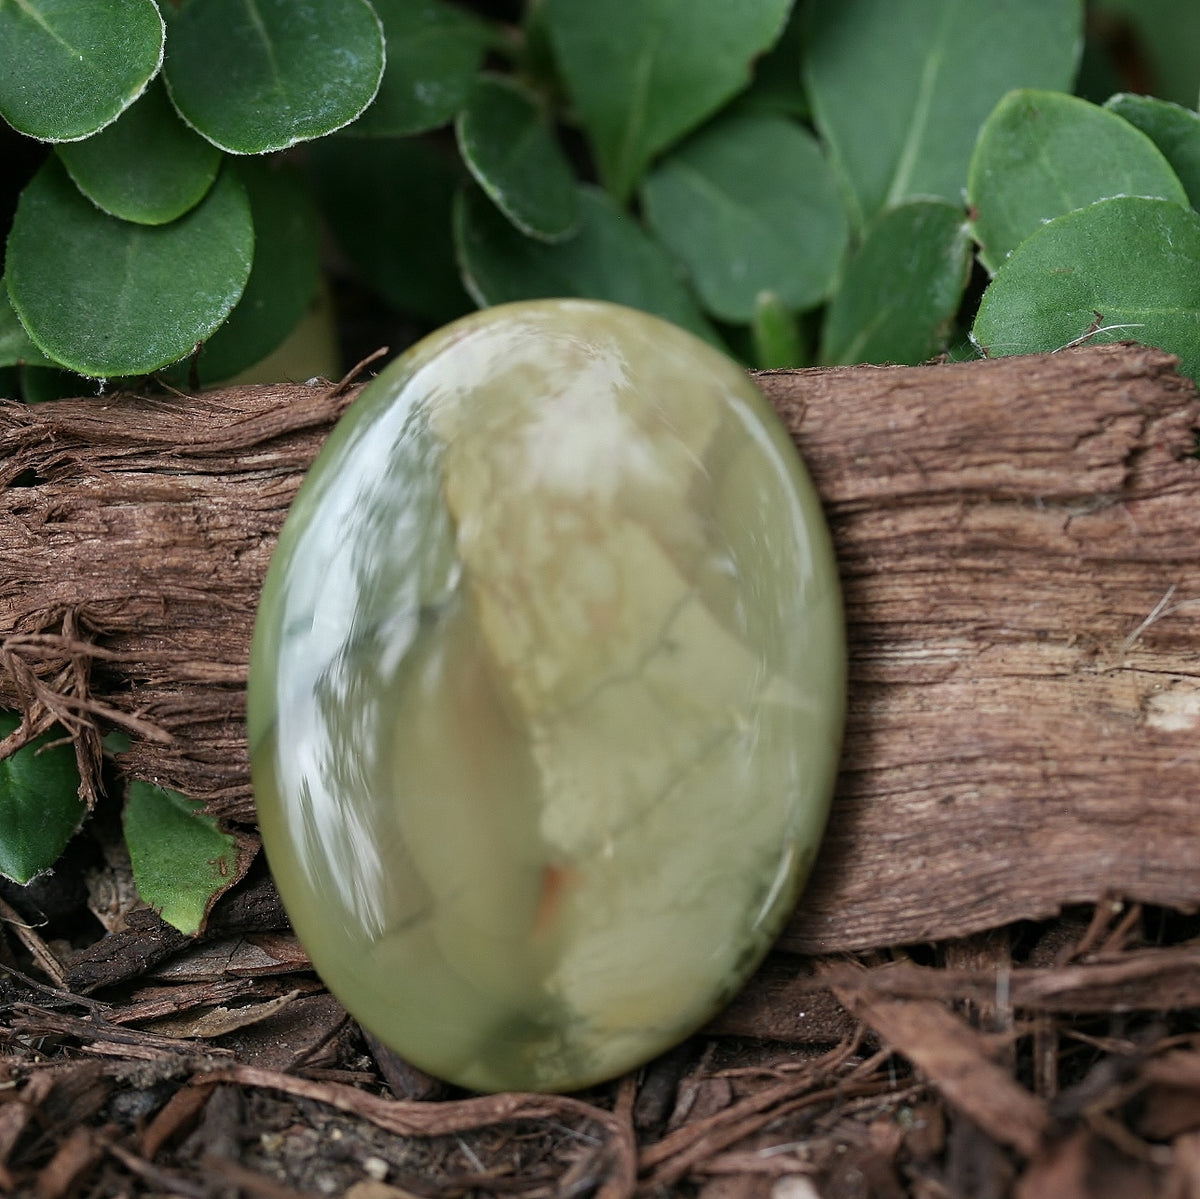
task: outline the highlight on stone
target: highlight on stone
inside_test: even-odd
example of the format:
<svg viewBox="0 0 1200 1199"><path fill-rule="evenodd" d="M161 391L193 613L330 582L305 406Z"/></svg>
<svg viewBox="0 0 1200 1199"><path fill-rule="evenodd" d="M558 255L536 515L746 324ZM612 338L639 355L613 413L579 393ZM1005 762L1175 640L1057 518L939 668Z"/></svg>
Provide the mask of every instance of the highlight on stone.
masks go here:
<svg viewBox="0 0 1200 1199"><path fill-rule="evenodd" d="M295 929L328 987L363 1025L398 1053L433 1074L475 1090L574 1090L633 1069L698 1029L747 979L788 917L811 866L825 823L843 726L845 655L838 577L819 501L789 436L746 374L712 347L662 320L612 304L562 299L505 305L465 317L411 348L362 391L319 455L287 518L264 587L252 649L248 720L255 793L267 856Z"/></svg>

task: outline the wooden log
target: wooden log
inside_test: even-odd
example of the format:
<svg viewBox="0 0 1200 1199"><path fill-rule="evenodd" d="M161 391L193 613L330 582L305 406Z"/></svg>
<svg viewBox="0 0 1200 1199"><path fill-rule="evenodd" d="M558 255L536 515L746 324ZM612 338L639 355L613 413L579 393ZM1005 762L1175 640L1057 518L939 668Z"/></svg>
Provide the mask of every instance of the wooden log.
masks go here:
<svg viewBox="0 0 1200 1199"><path fill-rule="evenodd" d="M782 942L786 949L824 952L947 938L1113 895L1189 910L1200 906L1200 748L1200 630L1200 465L1194 457L1200 401L1166 354L1138 347L1100 345L1044 356L909 368L863 368L763 373L758 380L796 437L826 502L843 575L850 644L850 707L843 766L827 843L810 887ZM307 466L355 390L303 385L248 388L168 400L118 396L0 409L0 706L24 708L30 732L59 719L75 732L87 778L94 782L99 728L124 727L133 737L124 768L207 800L212 811L235 820L253 820L243 728L246 663L257 593L282 519Z"/></svg>

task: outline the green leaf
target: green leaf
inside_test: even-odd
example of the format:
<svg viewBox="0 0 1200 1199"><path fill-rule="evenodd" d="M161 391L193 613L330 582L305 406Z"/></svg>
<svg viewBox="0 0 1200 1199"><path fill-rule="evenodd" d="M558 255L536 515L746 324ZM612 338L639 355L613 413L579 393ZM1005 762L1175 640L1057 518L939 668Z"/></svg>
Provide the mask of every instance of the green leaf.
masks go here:
<svg viewBox="0 0 1200 1199"><path fill-rule="evenodd" d="M830 293L848 241L848 219L838 182L814 138L792 121L777 115L726 116L706 127L662 161L643 186L642 199L651 229L687 268L705 308L717 318L737 323L753 319L759 292L771 291L793 310L806 310L821 302Z"/></svg>
<svg viewBox="0 0 1200 1199"><path fill-rule="evenodd" d="M253 246L253 225L246 193L231 172L223 172L201 203L170 225L150 226L121 221L101 212L78 191L57 159L49 160L22 192L7 244L7 282L12 303L31 338L47 356L81 374L97 377L143 374L183 357L221 325L242 293L250 270Z"/></svg>
<svg viewBox="0 0 1200 1199"><path fill-rule="evenodd" d="M0 874L22 885L53 866L86 815L86 806L79 796L80 778L73 749L69 743L53 745L65 735L57 727L33 740L30 744L0 762ZM0 712L0 740L18 729L22 719L15 712Z"/></svg>
<svg viewBox="0 0 1200 1199"><path fill-rule="evenodd" d="M481 307L515 300L574 296L614 301L661 316L716 343L715 336L676 274L665 252L601 190L584 185L580 190L581 222L578 232L566 241L550 244L522 236L475 187L464 190L455 206L455 236L466 286Z"/></svg>
<svg viewBox="0 0 1200 1199"><path fill-rule="evenodd" d="M191 0L172 19L164 74L171 99L186 121L212 143L232 153L255 154L282 149L343 127L361 114L375 97L383 74L385 54L381 23L367 0L314 0L300 5L291 0Z"/></svg>
<svg viewBox="0 0 1200 1199"><path fill-rule="evenodd" d="M806 5L798 0L777 43L754 63L752 85L734 101L729 110L739 113L768 113L811 122L811 107L803 83L801 70L807 19Z"/></svg>
<svg viewBox="0 0 1200 1199"><path fill-rule="evenodd" d="M1167 200L1118 196L1054 218L1019 245L996 274L981 301L971 337L985 354L993 356L1051 351L1073 344L1134 340L1179 355L1183 372L1200 379L1200 213Z"/></svg>
<svg viewBox="0 0 1200 1199"><path fill-rule="evenodd" d="M221 382L259 361L281 344L311 304L319 279L319 216L304 178L289 163L249 159L236 162L237 175L248 193L254 225L253 265L243 293L230 315L205 344L198 360L199 379L203 384Z"/></svg>
<svg viewBox="0 0 1200 1199"><path fill-rule="evenodd" d="M544 18L568 89L593 146L603 183L620 203L630 195L653 156L701 123L748 83L752 61L777 41L790 8L792 0L653 0L544 0Z"/></svg>
<svg viewBox="0 0 1200 1199"><path fill-rule="evenodd" d="M106 126L137 98L162 64L165 31L155 0L106 0L102 3L81 3L77 0L0 0L0 115L20 132L45 141L69 141L85 138Z"/></svg>
<svg viewBox="0 0 1200 1199"><path fill-rule="evenodd" d="M573 172L536 100L520 86L504 78L492 76L480 80L466 108L460 114L456 124L457 142L465 164L488 196L522 233L548 241L558 241L572 233L579 219L578 193Z"/></svg>
<svg viewBox="0 0 1200 1199"><path fill-rule="evenodd" d="M1150 196L1187 204L1187 196L1176 174L1150 139L1115 114L1079 98L1052 92L1020 89L1005 97L985 123L969 168L968 197L981 262L993 273L1017 245L1051 218L1119 194Z"/></svg>
<svg viewBox="0 0 1200 1199"><path fill-rule="evenodd" d="M1172 103L1146 96L1123 93L1111 97L1104 106L1132 124L1153 141L1182 183L1193 206L1200 209L1200 114Z"/></svg>
<svg viewBox="0 0 1200 1199"><path fill-rule="evenodd" d="M757 298L751 329L755 363L762 369L798 368L808 365L803 338L795 316L785 304L773 292L762 292Z"/></svg>
<svg viewBox="0 0 1200 1199"><path fill-rule="evenodd" d="M439 0L373 0L386 34L387 65L377 98L348 131L357 136L393 136L413 134L439 127L454 119L469 97L490 35L486 27L471 15Z"/></svg>
<svg viewBox="0 0 1200 1199"><path fill-rule="evenodd" d="M46 358L29 337L10 303L6 284L0 279L0 367L27 364L50 366L55 365Z"/></svg>
<svg viewBox="0 0 1200 1199"><path fill-rule="evenodd" d="M222 831L216 819L199 811L204 805L175 791L140 781L130 782L124 814L124 834L130 854L135 885L141 898L160 913L164 920L187 935L200 933L213 903L238 878L238 848L234 837Z"/></svg>
<svg viewBox="0 0 1200 1199"><path fill-rule="evenodd" d="M883 212L868 228L862 245L847 266L842 282L828 309L822 340L822 361L829 364L880 363L920 364L944 348L969 275L971 243L964 215L960 208L939 200L915 200Z"/></svg>
<svg viewBox="0 0 1200 1199"><path fill-rule="evenodd" d="M180 120L160 83L154 82L138 101L103 131L87 139L59 146L58 154L78 188L102 210L122 219L149 224L161 224L176 219L200 201L215 179L221 164L221 151L188 129Z"/></svg>
<svg viewBox="0 0 1200 1199"><path fill-rule="evenodd" d="M321 211L329 222L339 245L364 279L399 311L440 324L472 309L456 268L451 226L451 207L459 177L456 160L438 146L420 140L368 141L338 137L318 141L308 148L308 158Z"/></svg>
<svg viewBox="0 0 1200 1199"><path fill-rule="evenodd" d="M980 126L1003 95L1016 87L1070 88L1082 45L1082 0L904 0L815 0L804 66L818 129L828 143L853 195L855 224L861 226L880 210L915 196L939 197L958 204L966 181L968 163Z"/></svg>

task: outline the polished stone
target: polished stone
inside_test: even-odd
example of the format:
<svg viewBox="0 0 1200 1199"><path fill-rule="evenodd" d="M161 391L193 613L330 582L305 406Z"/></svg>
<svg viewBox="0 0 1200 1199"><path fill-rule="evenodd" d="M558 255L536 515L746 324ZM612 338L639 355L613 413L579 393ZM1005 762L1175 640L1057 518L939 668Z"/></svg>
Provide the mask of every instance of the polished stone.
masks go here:
<svg viewBox="0 0 1200 1199"><path fill-rule="evenodd" d="M633 1068L693 1032L743 983L786 920L812 863L826 818L843 724L844 647L837 573L818 498L788 436L745 373L693 336L637 311L589 301L543 301L485 310L437 332L389 366L357 399L316 461L287 519L264 588L251 659L249 725L254 786L267 855L294 926L326 984L368 1029L410 1061L450 1081L479 1090L575 1089Z"/></svg>

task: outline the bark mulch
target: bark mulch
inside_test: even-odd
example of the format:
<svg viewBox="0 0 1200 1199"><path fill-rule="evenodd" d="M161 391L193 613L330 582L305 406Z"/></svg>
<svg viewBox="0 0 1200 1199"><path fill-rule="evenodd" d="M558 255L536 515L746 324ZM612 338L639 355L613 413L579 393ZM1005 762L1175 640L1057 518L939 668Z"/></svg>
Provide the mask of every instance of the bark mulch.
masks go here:
<svg viewBox="0 0 1200 1199"><path fill-rule="evenodd" d="M204 936L186 941L145 908L113 906L104 896L119 871L86 831L65 868L33 889L9 888L0 916L0 1191L47 1198L126 1196L400 1199L404 1196L698 1195L714 1199L989 1196L1036 1199L1192 1197L1200 1186L1200 919L1115 900L940 943L815 958L775 952L730 1008L699 1034L634 1075L576 1096L466 1095L423 1075L365 1034L320 984L283 917L262 867L219 905Z"/></svg>

